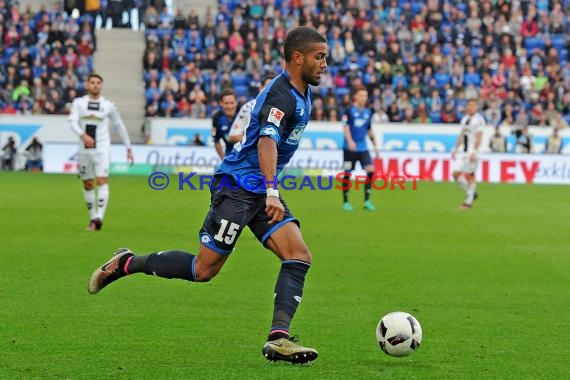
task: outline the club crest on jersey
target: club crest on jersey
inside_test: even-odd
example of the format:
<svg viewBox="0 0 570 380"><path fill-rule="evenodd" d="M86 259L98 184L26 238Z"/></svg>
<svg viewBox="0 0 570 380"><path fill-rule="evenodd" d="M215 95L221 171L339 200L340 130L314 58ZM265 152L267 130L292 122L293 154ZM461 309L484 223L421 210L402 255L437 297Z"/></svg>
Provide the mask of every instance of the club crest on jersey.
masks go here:
<svg viewBox="0 0 570 380"><path fill-rule="evenodd" d="M274 128L270 127L265 127L262 131L262 135L270 136L278 134L277 133L277 132Z"/></svg>
<svg viewBox="0 0 570 380"><path fill-rule="evenodd" d="M277 108L273 107L270 111L267 121L277 126L278 128L280 125L280 123L284 115L284 112Z"/></svg>

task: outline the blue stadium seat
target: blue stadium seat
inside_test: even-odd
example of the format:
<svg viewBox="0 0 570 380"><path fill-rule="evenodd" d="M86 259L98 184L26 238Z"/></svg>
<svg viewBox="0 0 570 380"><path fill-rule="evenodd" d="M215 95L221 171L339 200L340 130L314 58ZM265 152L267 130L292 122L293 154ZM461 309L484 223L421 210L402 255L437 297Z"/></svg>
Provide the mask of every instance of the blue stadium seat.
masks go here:
<svg viewBox="0 0 570 380"><path fill-rule="evenodd" d="M441 121L441 114L438 112L430 112L429 116L430 116L432 123L440 123Z"/></svg>
<svg viewBox="0 0 570 380"><path fill-rule="evenodd" d="M363 69L367 66L369 61L369 57L366 55L362 55L358 57L358 61L357 62L360 68Z"/></svg>
<svg viewBox="0 0 570 380"><path fill-rule="evenodd" d="M15 48L7 47L5 49L5 55L4 55L7 60L11 57L16 50Z"/></svg>
<svg viewBox="0 0 570 380"><path fill-rule="evenodd" d="M525 48L529 53L533 51L535 48L544 49L544 41L542 38L536 37L530 37L525 39L524 44Z"/></svg>
<svg viewBox="0 0 570 380"><path fill-rule="evenodd" d="M337 88L335 88L335 93L338 98L340 98L344 96L345 95L350 93L350 89L349 88L345 88L339 87Z"/></svg>
<svg viewBox="0 0 570 380"><path fill-rule="evenodd" d="M327 71L331 74L332 77L334 77L338 71L339 70L337 66L333 65L327 67Z"/></svg>
<svg viewBox="0 0 570 380"><path fill-rule="evenodd" d="M248 74L244 73L233 72L231 75L232 85L235 86L239 86L248 85L249 81Z"/></svg>
<svg viewBox="0 0 570 380"><path fill-rule="evenodd" d="M422 2L415 2L415 0L412 4L411 9L412 13L415 15L421 12L424 5L424 3Z"/></svg>
<svg viewBox="0 0 570 380"><path fill-rule="evenodd" d="M37 50L38 52L37 46L30 46L28 47L30 54L30 55L34 60L37 55Z"/></svg>
<svg viewBox="0 0 570 380"><path fill-rule="evenodd" d="M564 36L557 36L559 35L552 37L552 42L555 49L561 51L559 50L565 49L566 45L566 41Z"/></svg>
<svg viewBox="0 0 570 380"><path fill-rule="evenodd" d="M238 86L234 86L234 91L235 91L238 98L242 96L249 97L249 89L248 85L236 85Z"/></svg>
<svg viewBox="0 0 570 380"><path fill-rule="evenodd" d="M468 15L468 11L466 2L456 2L455 6L459 11L463 11L466 15Z"/></svg>
<svg viewBox="0 0 570 380"><path fill-rule="evenodd" d="M187 30L185 33L186 38L190 39L194 31L192 30ZM201 30L197 30L199 38L202 39L203 39L203 35Z"/></svg>
<svg viewBox="0 0 570 380"><path fill-rule="evenodd" d="M437 72L439 73L435 73L434 77L436 80L437 85L439 88L443 88L445 85L449 83L450 79L450 77L448 73L444 72L445 73L441 73Z"/></svg>

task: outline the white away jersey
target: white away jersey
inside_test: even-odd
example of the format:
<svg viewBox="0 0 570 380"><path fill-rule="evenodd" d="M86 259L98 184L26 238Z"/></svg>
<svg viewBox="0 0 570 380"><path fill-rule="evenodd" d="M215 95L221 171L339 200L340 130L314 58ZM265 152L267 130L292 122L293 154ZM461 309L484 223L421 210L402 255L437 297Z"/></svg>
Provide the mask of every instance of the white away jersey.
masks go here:
<svg viewBox="0 0 570 380"><path fill-rule="evenodd" d="M480 113L476 113L471 116L467 115L463 116L460 123L462 127L461 133L462 137L462 148L460 148L460 151L468 152L469 151L474 151L475 149L474 145L476 132L483 131L483 127L487 124L484 118Z"/></svg>
<svg viewBox="0 0 570 380"><path fill-rule="evenodd" d="M120 116L114 103L102 97L95 100L86 95L73 100L69 118L72 130L80 137L84 132L95 140L95 148L99 151L103 150L108 151L111 143L110 139L109 120L114 125L127 148L131 147L130 140L125 126ZM80 144L80 150L85 149L82 142Z"/></svg>
<svg viewBox="0 0 570 380"><path fill-rule="evenodd" d="M256 100L252 99L243 105L240 109L230 129L229 136L234 136L243 135L245 127L249 124L250 120L251 112L256 104Z"/></svg>

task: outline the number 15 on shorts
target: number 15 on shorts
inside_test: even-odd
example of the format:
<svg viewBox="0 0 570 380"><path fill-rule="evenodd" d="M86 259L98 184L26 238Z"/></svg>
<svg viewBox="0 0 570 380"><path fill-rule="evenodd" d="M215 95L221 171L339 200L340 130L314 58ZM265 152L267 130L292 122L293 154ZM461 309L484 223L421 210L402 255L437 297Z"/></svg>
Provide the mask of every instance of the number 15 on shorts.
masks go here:
<svg viewBox="0 0 570 380"><path fill-rule="evenodd" d="M236 237L240 227L238 224L231 222L228 229L228 224L229 222L225 219L221 219L220 224L220 228L217 233L213 238L218 241L229 245L233 243Z"/></svg>

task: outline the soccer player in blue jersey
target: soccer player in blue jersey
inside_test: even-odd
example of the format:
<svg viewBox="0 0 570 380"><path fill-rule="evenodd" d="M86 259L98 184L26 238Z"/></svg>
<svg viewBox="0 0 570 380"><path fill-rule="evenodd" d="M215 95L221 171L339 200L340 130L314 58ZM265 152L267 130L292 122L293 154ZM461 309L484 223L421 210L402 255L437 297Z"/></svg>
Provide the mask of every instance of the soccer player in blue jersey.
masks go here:
<svg viewBox="0 0 570 380"><path fill-rule="evenodd" d="M233 143L231 140L229 135L231 127L236 117L237 103L236 93L231 89L225 89L220 94L219 98L222 109L215 113L212 118L212 137L216 151L221 159L230 153L233 148ZM225 153L222 147L220 140L223 140L225 144Z"/></svg>
<svg viewBox="0 0 570 380"><path fill-rule="evenodd" d="M199 282L207 282L217 275L229 257L243 229L247 226L264 246L275 254L282 263L275 287L273 318L267 341L262 350L263 355L270 360L282 360L300 364L315 360L319 354L315 349L301 346L289 336L289 326L303 295L305 277L313 260L300 231L299 222L293 215L280 195L277 186L277 177L296 151L303 132L308 122L311 109L311 90L309 85L318 85L327 65L326 58L328 51L326 39L314 29L306 27L298 27L289 32L284 43L285 68L258 96L243 138L224 159L216 171L211 189L211 206L199 234L201 244L197 255L175 250L158 252L147 255L136 255L127 248L118 249L112 258L93 273L88 286L89 293L95 294L111 283L125 276L139 272L166 278L176 278Z"/></svg>
<svg viewBox="0 0 570 380"><path fill-rule="evenodd" d="M379 151L374 132L371 126L373 111L366 107L368 96L366 88L362 87L356 89L353 96L353 105L348 109L343 117L344 127L344 146L343 148L345 179L350 178L350 173L354 170L357 160L367 174L368 179L365 184L364 201L364 209L372 211L376 209L370 200L371 187L374 173L374 168L368 148L366 138L368 136L373 144L375 149L375 157L379 158ZM353 205L348 201L349 187L343 188L343 207L345 211L353 211Z"/></svg>

